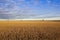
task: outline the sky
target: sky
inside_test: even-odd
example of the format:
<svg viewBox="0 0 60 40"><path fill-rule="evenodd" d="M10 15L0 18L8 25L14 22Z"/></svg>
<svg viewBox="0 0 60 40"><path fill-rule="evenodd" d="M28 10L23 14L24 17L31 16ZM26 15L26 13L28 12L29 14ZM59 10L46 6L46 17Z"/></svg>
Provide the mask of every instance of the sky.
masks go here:
<svg viewBox="0 0 60 40"><path fill-rule="evenodd" d="M56 20L56 19L60 20L60 0L0 0L0 19L52 19Z"/></svg>

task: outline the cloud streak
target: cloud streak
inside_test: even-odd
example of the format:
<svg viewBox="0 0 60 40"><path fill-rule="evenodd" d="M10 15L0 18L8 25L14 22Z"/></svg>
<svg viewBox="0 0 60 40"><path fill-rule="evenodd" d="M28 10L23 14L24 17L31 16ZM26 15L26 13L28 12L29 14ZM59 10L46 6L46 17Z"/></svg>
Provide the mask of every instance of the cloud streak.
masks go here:
<svg viewBox="0 0 60 40"><path fill-rule="evenodd" d="M54 12L54 8L52 8L50 9L51 6L49 6L51 4L51 0L46 0L48 4L49 7L48 8L42 7L42 4L39 3L42 2L43 3L43 1L40 1L40 0L30 0L30 1L27 1L27 0L3 0L3 1L2 0L0 1L0 19L37 19L38 18L40 19L41 18L42 19L42 18L51 18L52 17L52 18L54 17L57 16L57 17L60 17L60 12ZM45 5L47 7L47 6ZM55 7L55 6L53 5ZM41 7L40 6L41 6ZM53 11L52 11L53 10ZM60 11L60 10L59 10ZM54 15L55 14L55 15Z"/></svg>

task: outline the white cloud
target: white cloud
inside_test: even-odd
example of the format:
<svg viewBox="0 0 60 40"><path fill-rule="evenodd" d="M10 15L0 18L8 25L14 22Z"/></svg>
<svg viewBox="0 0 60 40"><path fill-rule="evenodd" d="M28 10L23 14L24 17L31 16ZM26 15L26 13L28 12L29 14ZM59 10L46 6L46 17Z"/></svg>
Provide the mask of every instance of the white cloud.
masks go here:
<svg viewBox="0 0 60 40"><path fill-rule="evenodd" d="M42 18L45 18L45 17L48 18L48 16L53 16L50 12L49 14L44 14L43 10L42 10L43 15L38 14L37 12L39 12L37 10L33 10L33 9L26 6L26 7L21 7L16 5L16 2L13 1L12 0L6 0L8 2L5 4L5 7L3 7L2 8L0 7L0 17L1 19L25 19L25 18L32 19L35 18L36 19L36 18L41 18L42 19ZM26 5L24 4L24 0L19 0L20 1L20 3L17 3L22 6L22 5ZM38 1L36 0L36 1L34 1L34 2L32 1L34 3L34 5L36 4L37 5ZM50 2L48 1L48 2ZM22 2L21 2L22 1Z"/></svg>

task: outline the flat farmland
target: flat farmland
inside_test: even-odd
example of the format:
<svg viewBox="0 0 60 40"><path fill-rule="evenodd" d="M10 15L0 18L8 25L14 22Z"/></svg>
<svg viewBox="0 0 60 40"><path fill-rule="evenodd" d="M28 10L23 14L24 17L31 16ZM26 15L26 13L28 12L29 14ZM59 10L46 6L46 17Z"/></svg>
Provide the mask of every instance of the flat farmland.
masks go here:
<svg viewBox="0 0 60 40"><path fill-rule="evenodd" d="M8 21L0 21L0 40L60 40L60 21L46 21L32 20L33 21L29 20L31 21L26 20L14 21L10 21L6 20Z"/></svg>

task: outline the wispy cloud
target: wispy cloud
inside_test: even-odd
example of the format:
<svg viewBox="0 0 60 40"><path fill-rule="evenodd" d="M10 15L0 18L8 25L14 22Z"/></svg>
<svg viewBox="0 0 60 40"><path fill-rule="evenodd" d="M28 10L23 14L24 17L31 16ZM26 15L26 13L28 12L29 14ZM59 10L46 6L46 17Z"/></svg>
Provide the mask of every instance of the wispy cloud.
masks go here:
<svg viewBox="0 0 60 40"><path fill-rule="evenodd" d="M28 1L24 0L2 0L4 1L1 0L0 3L0 19L27 19L25 18L29 19L33 19L42 18L40 19L45 18L53 18L54 16L54 19L56 15L56 17L60 17L60 12L54 12L54 8L55 6L60 6L58 5L49 6L49 5L53 5L51 3L51 0L45 0L47 1L49 8L48 7L46 10L44 6L44 8L40 8L39 6L39 8L37 7L38 5L41 6L40 1L41 0L32 0ZM51 6L53 8L50 9ZM47 7L47 6L46 5L46 7ZM48 10L47 11L47 9L48 9ZM53 6L54 6L54 7L53 7Z"/></svg>

